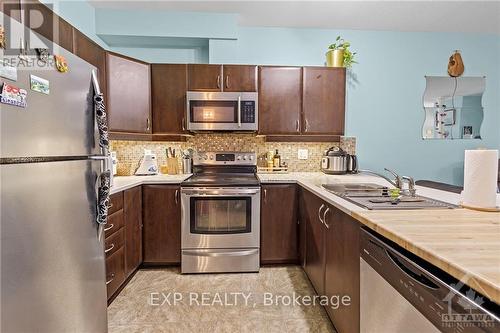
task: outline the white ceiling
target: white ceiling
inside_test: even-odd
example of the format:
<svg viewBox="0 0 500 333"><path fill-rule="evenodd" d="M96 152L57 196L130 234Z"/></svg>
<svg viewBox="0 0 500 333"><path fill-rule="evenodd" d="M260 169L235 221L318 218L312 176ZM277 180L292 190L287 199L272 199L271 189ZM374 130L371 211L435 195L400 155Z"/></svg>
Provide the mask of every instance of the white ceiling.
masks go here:
<svg viewBox="0 0 500 333"><path fill-rule="evenodd" d="M97 8L138 9L153 10L186 11L228 13L238 14L240 25L249 26L296 27L367 30L458 32L492 33L500 36L500 1L352 1L238 1L234 0L218 1L171 1L167 0L141 1L103 0L99 1L88 1Z"/></svg>

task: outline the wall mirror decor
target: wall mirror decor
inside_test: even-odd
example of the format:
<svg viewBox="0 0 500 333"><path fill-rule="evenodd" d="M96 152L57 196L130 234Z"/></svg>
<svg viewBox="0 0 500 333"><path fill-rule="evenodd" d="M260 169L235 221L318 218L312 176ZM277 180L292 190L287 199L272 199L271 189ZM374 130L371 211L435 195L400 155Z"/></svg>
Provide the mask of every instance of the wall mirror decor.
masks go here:
<svg viewBox="0 0 500 333"><path fill-rule="evenodd" d="M480 129L483 119L482 95L485 89L485 77L454 77L426 76L426 88L423 97L423 104L425 115L425 119L422 130L422 135L423 139L480 139Z"/></svg>

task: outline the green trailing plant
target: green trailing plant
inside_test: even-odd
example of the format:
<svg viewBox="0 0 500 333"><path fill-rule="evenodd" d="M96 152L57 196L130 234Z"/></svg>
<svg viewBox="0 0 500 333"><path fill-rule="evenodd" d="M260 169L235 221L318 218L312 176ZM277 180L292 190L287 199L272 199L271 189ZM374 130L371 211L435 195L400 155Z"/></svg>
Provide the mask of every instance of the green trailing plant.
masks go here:
<svg viewBox="0 0 500 333"><path fill-rule="evenodd" d="M334 50L343 49L344 51L344 67L350 68L353 64L357 63L355 59L356 52L352 52L350 49L351 45L349 41L345 41L341 36L337 36L336 41L327 48L330 50Z"/></svg>

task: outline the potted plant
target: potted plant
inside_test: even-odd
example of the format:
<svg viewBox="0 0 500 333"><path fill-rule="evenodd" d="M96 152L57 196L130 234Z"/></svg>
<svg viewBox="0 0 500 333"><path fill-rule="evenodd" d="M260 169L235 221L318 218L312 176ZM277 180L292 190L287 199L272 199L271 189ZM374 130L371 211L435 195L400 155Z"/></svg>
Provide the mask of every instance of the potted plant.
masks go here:
<svg viewBox="0 0 500 333"><path fill-rule="evenodd" d="M337 36L335 43L331 44L328 48L328 50L326 54L327 64L328 67L344 67L348 68L352 67L352 64L357 63L354 59L356 52L352 52L350 49L350 42L344 40L341 36Z"/></svg>

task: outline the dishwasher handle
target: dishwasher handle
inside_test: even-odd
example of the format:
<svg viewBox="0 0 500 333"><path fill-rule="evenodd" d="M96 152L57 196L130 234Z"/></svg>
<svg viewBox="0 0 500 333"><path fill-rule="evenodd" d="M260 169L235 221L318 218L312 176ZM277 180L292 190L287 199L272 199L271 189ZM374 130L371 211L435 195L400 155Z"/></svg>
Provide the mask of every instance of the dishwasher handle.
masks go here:
<svg viewBox="0 0 500 333"><path fill-rule="evenodd" d="M392 263L396 266L405 274L413 280L423 286L433 290L437 290L441 288L424 275L424 274L416 272L399 260L397 256L393 254L387 249L385 249L385 253L390 259Z"/></svg>

